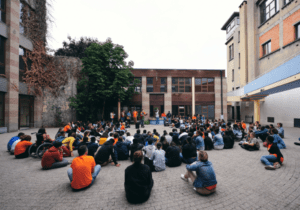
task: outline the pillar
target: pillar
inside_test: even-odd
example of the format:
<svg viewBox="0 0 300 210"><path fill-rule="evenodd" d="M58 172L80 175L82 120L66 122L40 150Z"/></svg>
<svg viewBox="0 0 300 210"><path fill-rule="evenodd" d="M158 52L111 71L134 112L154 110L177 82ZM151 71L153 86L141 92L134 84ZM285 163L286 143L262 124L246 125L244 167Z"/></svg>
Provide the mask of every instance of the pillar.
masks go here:
<svg viewBox="0 0 300 210"><path fill-rule="evenodd" d="M192 77L192 116L196 115L195 114L195 77Z"/></svg>
<svg viewBox="0 0 300 210"><path fill-rule="evenodd" d="M258 100L254 100L254 120L255 122L258 121L260 122L260 101Z"/></svg>
<svg viewBox="0 0 300 210"><path fill-rule="evenodd" d="M6 41L6 46L5 54L6 52L5 70L5 74L8 81L7 84L7 92L5 95L5 120L8 132L18 131L19 99L19 14L19 10L20 4L18 0L12 0L10 1L6 1L6 12L7 10L6 19L6 23L8 27L8 38Z"/></svg>
<svg viewBox="0 0 300 210"><path fill-rule="evenodd" d="M164 109L166 114L170 111L172 114L172 78L173 77L169 76L167 78L167 93L165 93L164 98Z"/></svg>
<svg viewBox="0 0 300 210"><path fill-rule="evenodd" d="M150 113L150 97L148 93L147 92L147 81L146 76L142 76L142 108L147 115L145 118L145 120L149 119Z"/></svg>

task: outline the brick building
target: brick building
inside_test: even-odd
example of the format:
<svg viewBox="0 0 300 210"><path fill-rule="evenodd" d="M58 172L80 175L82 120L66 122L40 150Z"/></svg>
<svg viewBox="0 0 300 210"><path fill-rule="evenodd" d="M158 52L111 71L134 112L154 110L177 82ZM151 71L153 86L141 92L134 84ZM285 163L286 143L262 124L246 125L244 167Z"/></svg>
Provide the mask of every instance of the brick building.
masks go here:
<svg viewBox="0 0 300 210"><path fill-rule="evenodd" d="M209 70L187 69L135 69L131 71L134 74L135 78L141 81L136 90L139 94L135 94L132 99L130 107L122 107L122 109L131 111L135 109L139 111L142 109L148 114L148 117L154 117L154 108L159 108L159 113L171 111L173 115L187 115L191 116L195 114L199 114L204 115L210 119L220 119L222 114L224 115L224 119L227 119L226 107L227 107L226 95L227 89L225 74L225 70Z"/></svg>
<svg viewBox="0 0 300 210"><path fill-rule="evenodd" d="M236 120L259 121L264 124L276 123L280 122L289 127L295 126L300 127L300 110L298 105L300 102L300 52L299 48L300 34L300 1L294 0L251 0L243 1L239 7L239 12L234 12L231 17L227 20L222 29L226 31L227 59L227 79L228 91L227 95L228 107L227 111L228 115L228 119Z"/></svg>

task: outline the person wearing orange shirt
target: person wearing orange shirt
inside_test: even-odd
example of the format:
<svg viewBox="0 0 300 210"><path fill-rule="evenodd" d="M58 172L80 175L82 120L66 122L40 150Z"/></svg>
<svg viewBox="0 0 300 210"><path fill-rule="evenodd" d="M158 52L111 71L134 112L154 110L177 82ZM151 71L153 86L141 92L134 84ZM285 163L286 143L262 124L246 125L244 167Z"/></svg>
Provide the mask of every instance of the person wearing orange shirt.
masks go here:
<svg viewBox="0 0 300 210"><path fill-rule="evenodd" d="M29 155L29 151L28 151L30 147L32 144L31 140L31 136L27 135L23 135L25 136L22 136L21 141L17 143L17 145L15 147L14 154L16 159L27 158Z"/></svg>
<svg viewBox="0 0 300 210"><path fill-rule="evenodd" d="M101 165L96 165L94 158L91 156L87 156L88 151L86 146L84 145L78 148L79 157L74 158L72 162L71 167L67 172L69 178L71 182L71 187L76 190L82 189L91 186L94 182L101 169Z"/></svg>
<svg viewBox="0 0 300 210"><path fill-rule="evenodd" d="M245 122L243 121L241 121L242 127L243 128L246 133L247 131L247 127Z"/></svg>
<svg viewBox="0 0 300 210"><path fill-rule="evenodd" d="M167 120L166 115L164 112L161 114L161 116L165 122Z"/></svg>
<svg viewBox="0 0 300 210"><path fill-rule="evenodd" d="M137 122L137 116L138 114L136 110L133 111L133 117L135 125Z"/></svg>
<svg viewBox="0 0 300 210"><path fill-rule="evenodd" d="M69 133L71 130L71 123L70 122L64 127L64 131L67 133Z"/></svg>

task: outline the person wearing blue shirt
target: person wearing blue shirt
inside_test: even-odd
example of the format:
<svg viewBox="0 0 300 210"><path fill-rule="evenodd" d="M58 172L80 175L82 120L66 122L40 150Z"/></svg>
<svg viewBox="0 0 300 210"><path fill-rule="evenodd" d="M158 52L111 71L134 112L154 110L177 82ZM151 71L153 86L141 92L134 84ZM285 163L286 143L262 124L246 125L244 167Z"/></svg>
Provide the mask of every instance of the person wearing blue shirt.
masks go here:
<svg viewBox="0 0 300 210"><path fill-rule="evenodd" d="M268 129L263 126L262 125L261 130L259 130L255 131L256 137L257 138L258 137L264 142L266 139L268 135Z"/></svg>
<svg viewBox="0 0 300 210"><path fill-rule="evenodd" d="M282 138L284 138L284 130L282 126L284 125L281 123L277 123L278 129L277 128L278 132L278 135Z"/></svg>
<svg viewBox="0 0 300 210"><path fill-rule="evenodd" d="M7 150L10 151L11 149L11 147L15 141L19 140L21 137L25 135L25 134L21 132L21 133L18 134L18 136L12 137L9 141L7 145Z"/></svg>
<svg viewBox="0 0 300 210"><path fill-rule="evenodd" d="M276 130L275 128L271 130L271 135L272 135L274 139L273 143L277 143L278 148L281 149L285 149L286 147L285 143L284 142L280 136L278 134L277 128Z"/></svg>
<svg viewBox="0 0 300 210"><path fill-rule="evenodd" d="M200 194L204 195L208 195L213 193L216 191L217 183L216 176L211 162L209 161L208 160L208 156L206 152L204 151L199 151L199 157L200 161L197 161L190 165L186 165L187 170L186 174L181 174L181 177L183 180L188 182L188 178L189 179L193 182L194 190ZM195 175L193 171L196 171L196 175Z"/></svg>
<svg viewBox="0 0 300 210"><path fill-rule="evenodd" d="M124 142L122 137L119 137L117 142L114 147L114 153L117 161L118 160L127 160L129 156L129 150L130 142Z"/></svg>
<svg viewBox="0 0 300 210"><path fill-rule="evenodd" d="M202 137L203 133L199 130L197 130L196 133L193 138L196 144L196 149L199 150L205 150L205 146L204 141Z"/></svg>
<svg viewBox="0 0 300 210"><path fill-rule="evenodd" d="M214 132L218 133L214 136L213 141L214 145L214 149L218 150L222 150L224 148L224 144L222 135L220 134L219 133L219 129L218 128L214 130L216 131Z"/></svg>

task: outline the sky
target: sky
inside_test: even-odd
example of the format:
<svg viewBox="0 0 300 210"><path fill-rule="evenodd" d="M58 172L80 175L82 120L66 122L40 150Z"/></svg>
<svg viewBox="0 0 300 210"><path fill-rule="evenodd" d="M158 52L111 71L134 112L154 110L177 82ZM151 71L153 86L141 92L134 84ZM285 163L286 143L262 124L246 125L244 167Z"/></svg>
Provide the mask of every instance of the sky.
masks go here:
<svg viewBox="0 0 300 210"><path fill-rule="evenodd" d="M242 0L211 0L207 1L201 0L53 0L51 12L55 22L50 27L51 38L49 41L50 48L55 49L62 47L62 42L67 40L67 36L78 39L83 36L96 38L100 41L105 41L109 36L114 43L122 45L129 56L128 59L134 61L134 68L190 69L227 69L226 40L226 32L220 29L234 12L238 11Z"/></svg>

